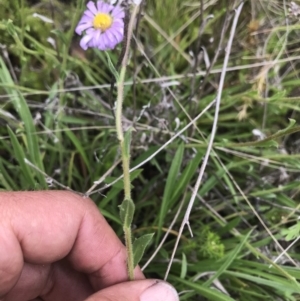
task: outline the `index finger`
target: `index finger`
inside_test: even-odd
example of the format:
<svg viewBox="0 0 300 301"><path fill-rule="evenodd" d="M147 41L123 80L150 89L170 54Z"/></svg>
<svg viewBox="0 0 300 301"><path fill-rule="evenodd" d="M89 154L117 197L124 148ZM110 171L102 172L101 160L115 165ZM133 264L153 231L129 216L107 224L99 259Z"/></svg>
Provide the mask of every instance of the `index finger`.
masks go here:
<svg viewBox="0 0 300 301"><path fill-rule="evenodd" d="M48 264L67 257L75 269L88 275L95 290L127 280L126 253L125 248L92 201L69 192L59 191L40 191L36 192L0 192L0 287L3 289L11 287L17 280L22 269L24 261L36 264ZM136 274L137 279L143 279L143 273L137 269Z"/></svg>

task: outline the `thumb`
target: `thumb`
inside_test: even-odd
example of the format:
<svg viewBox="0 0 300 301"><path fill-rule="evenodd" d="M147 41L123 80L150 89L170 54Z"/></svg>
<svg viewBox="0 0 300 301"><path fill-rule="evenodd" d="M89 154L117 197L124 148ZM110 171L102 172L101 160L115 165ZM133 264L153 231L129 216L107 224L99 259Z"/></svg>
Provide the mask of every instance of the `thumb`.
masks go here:
<svg viewBox="0 0 300 301"><path fill-rule="evenodd" d="M127 301L179 301L179 299L176 291L171 285L166 282L158 280L139 280L133 281L120 283L109 287L102 290L94 294L84 301L120 301L118 300Z"/></svg>

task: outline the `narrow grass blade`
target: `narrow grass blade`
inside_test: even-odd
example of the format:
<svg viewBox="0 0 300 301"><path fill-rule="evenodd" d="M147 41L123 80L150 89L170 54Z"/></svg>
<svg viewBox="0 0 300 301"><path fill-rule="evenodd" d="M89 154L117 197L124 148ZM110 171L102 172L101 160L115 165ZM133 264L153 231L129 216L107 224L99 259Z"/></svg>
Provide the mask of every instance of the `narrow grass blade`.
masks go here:
<svg viewBox="0 0 300 301"><path fill-rule="evenodd" d="M182 252L182 256L181 269L180 278L183 279L186 277L187 271L187 259L185 254L183 253Z"/></svg>
<svg viewBox="0 0 300 301"><path fill-rule="evenodd" d="M195 173L203 157L203 153L202 152L198 152L185 168L179 178L173 194L172 197L172 203L175 203L182 194L186 188L188 184L195 175Z"/></svg>
<svg viewBox="0 0 300 301"><path fill-rule="evenodd" d="M17 190L17 186L15 182L8 173L6 168L4 167L3 163L3 159L0 159L0 180L1 184L5 189L10 190Z"/></svg>
<svg viewBox="0 0 300 301"><path fill-rule="evenodd" d="M175 188L178 184L177 179L181 164L182 164L183 157L184 151L184 145L180 144L177 150L170 168L165 188L162 202L159 214L158 223L158 232L156 238L156 245L158 245L158 242L161 234L161 230L163 223L163 222L172 202L171 198L173 194Z"/></svg>
<svg viewBox="0 0 300 301"><path fill-rule="evenodd" d="M67 128L64 129L66 134L69 138L82 158L86 166L89 171L90 173L91 171L91 167L89 163L90 163L88 159L80 141L73 132L72 132Z"/></svg>
<svg viewBox="0 0 300 301"><path fill-rule="evenodd" d="M11 141L14 152L15 157L20 167L21 171L27 182L27 189L31 188L31 189L35 187L35 181L33 175L33 173L25 162L24 160L26 157L22 147L19 142L12 130L8 127L7 126L8 131Z"/></svg>
<svg viewBox="0 0 300 301"><path fill-rule="evenodd" d="M183 284L186 288L187 289L194 289L197 293L211 301L235 301L235 299L233 299L229 296L222 293L215 289L208 288L204 286L194 282L182 279L181 278L170 275L169 278L177 281Z"/></svg>
<svg viewBox="0 0 300 301"><path fill-rule="evenodd" d="M38 140L34 123L31 113L25 100L21 94L14 88L14 83L8 70L4 62L0 56L0 82L5 85L5 90L10 96L12 102L22 121L23 121L26 135L26 140L29 159L31 162L41 170L44 171L44 167L42 161L42 156L40 152L39 147ZM37 173L37 178L40 186L45 189L47 188L46 180L42 174Z"/></svg>

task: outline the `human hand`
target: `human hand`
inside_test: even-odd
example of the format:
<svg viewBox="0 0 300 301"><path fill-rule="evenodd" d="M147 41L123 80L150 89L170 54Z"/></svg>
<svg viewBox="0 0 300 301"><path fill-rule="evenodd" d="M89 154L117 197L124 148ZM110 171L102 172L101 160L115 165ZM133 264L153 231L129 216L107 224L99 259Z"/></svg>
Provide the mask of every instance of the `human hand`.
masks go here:
<svg viewBox="0 0 300 301"><path fill-rule="evenodd" d="M35 301L39 300L52 301L120 301L174 301L179 300L175 291L172 287L163 281L151 280L145 280L143 275L139 268L135 268L135 281L127 282L126 253L125 248L94 204L89 200L68 192L58 191L41 191L37 192L0 192L0 301Z"/></svg>

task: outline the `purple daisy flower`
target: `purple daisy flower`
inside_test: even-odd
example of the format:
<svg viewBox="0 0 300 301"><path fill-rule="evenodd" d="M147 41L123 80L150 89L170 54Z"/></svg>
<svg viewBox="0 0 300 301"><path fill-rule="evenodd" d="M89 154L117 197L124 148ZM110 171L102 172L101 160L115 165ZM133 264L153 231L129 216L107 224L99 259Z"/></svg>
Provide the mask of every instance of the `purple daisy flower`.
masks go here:
<svg viewBox="0 0 300 301"><path fill-rule="evenodd" d="M92 0L87 3L87 9L84 13L75 30L78 35L81 35L85 30L85 34L80 42L80 46L85 50L90 47L97 48L101 50L107 50L115 48L115 46L123 40L124 34L124 20L125 14L123 10L120 6L114 6L109 4L102 1L97 1L96 5Z"/></svg>

